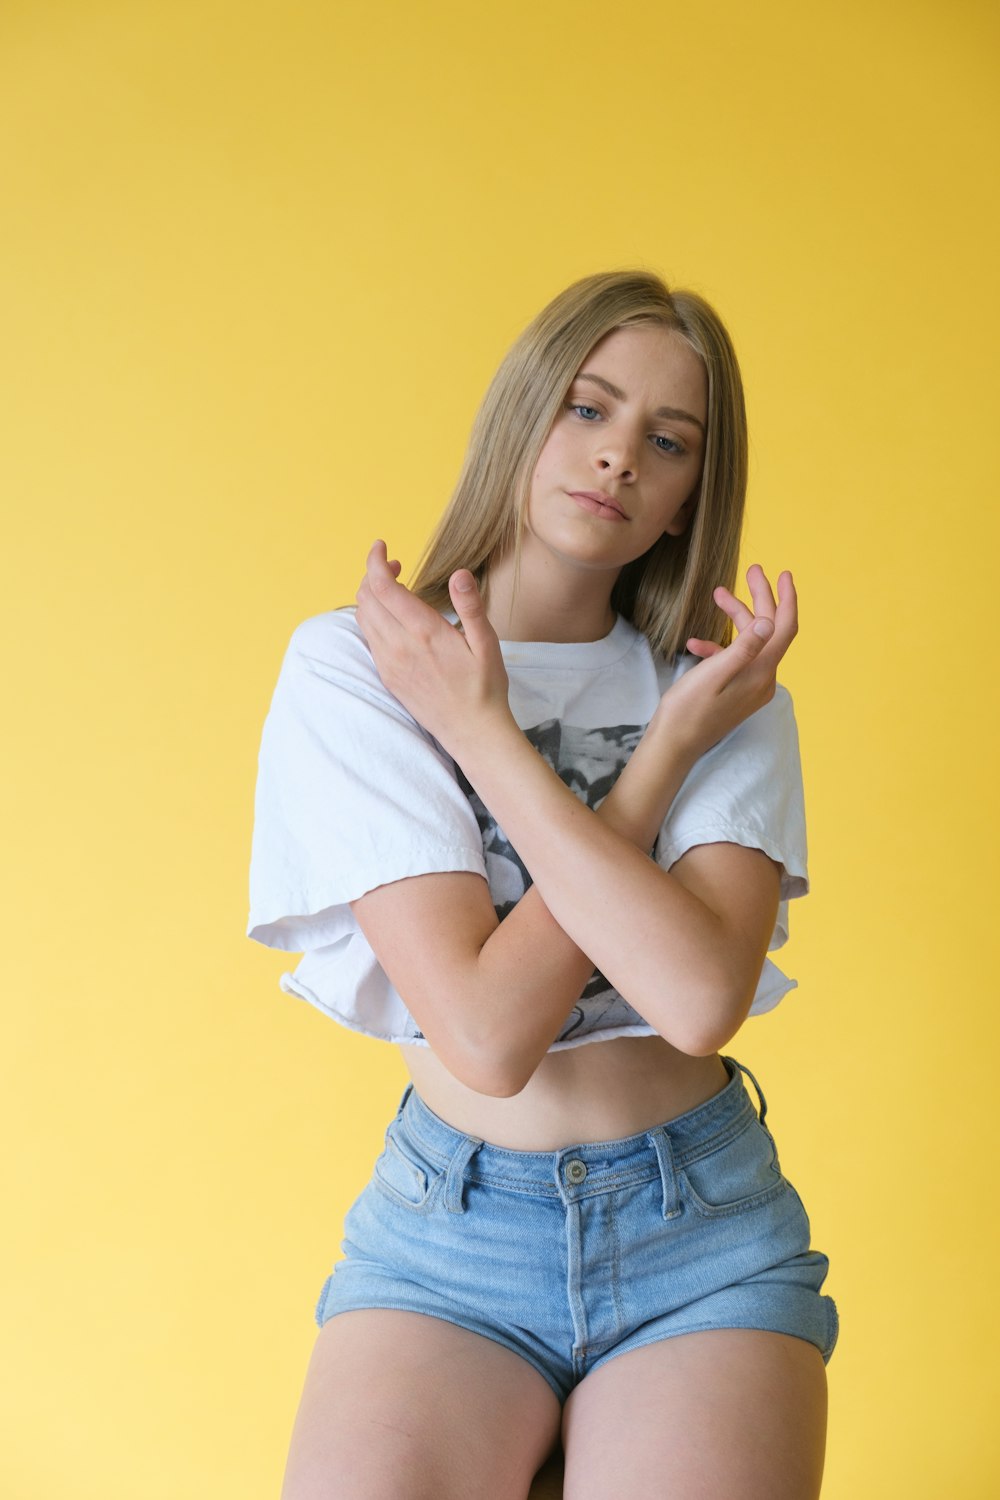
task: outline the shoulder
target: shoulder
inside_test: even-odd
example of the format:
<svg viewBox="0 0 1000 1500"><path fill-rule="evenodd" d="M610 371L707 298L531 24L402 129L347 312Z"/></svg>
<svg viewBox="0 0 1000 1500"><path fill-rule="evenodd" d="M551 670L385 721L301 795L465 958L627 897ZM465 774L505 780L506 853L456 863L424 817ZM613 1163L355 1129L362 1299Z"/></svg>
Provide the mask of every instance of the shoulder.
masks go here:
<svg viewBox="0 0 1000 1500"><path fill-rule="evenodd" d="M321 661L335 662L341 659L355 657L362 652L371 659L365 638L357 622L355 606L347 606L308 617L299 623L292 632L288 648L289 653Z"/></svg>
<svg viewBox="0 0 1000 1500"><path fill-rule="evenodd" d="M314 615L300 622L293 631L286 651L283 672L297 680L317 678L357 695L382 699L390 697L380 679L367 641L357 621L355 608L350 606Z"/></svg>
<svg viewBox="0 0 1000 1500"><path fill-rule="evenodd" d="M387 718L399 721L428 740L432 739L382 681L365 635L357 621L355 606L347 606L306 618L293 629L279 677L279 691L303 713L335 717L340 725L360 733L363 726L384 725Z"/></svg>

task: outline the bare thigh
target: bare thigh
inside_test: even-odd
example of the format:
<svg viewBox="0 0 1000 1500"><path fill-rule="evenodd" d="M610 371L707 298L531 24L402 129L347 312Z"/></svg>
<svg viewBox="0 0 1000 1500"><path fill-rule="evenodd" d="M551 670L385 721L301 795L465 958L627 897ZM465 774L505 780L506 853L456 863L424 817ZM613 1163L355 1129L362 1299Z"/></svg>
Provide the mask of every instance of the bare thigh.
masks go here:
<svg viewBox="0 0 1000 1500"><path fill-rule="evenodd" d="M566 1449L565 1500L658 1500L717 1500L721 1494L736 1500L815 1500L819 1497L824 1463L827 1413L826 1370L819 1350L805 1340L779 1333L738 1329L715 1329L679 1335L621 1354L587 1376L571 1394L564 1409L563 1442Z"/></svg>
<svg viewBox="0 0 1000 1500"><path fill-rule="evenodd" d="M525 1500L534 1474L559 1438L560 1404L549 1384L532 1365L510 1350L481 1335L421 1313L377 1309L340 1313L329 1319L317 1336L292 1434L281 1500L496 1500Z"/></svg>

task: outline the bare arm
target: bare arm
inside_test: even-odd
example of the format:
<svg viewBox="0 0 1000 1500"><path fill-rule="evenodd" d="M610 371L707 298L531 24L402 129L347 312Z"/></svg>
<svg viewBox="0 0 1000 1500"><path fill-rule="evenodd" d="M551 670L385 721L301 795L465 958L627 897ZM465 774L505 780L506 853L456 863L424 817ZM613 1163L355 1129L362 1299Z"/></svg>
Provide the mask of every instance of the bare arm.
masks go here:
<svg viewBox="0 0 1000 1500"><path fill-rule="evenodd" d="M747 668L762 652L759 637L746 638L753 616L741 604L742 634L710 672L708 662L671 689L600 811L587 810L540 758L509 716L502 659L478 598L453 593L465 638L396 584L379 550L368 572L393 607L418 611L404 623L364 585L359 593L359 617L388 685L451 751L518 849L536 884L499 925L484 880L467 874L425 876L379 888L352 904L358 920L383 965L446 1066L473 1089L505 1095L522 1088L559 1030L595 963L656 1029L675 1045L694 1054L714 1051L740 1026L751 1001L778 905L778 868L759 851L721 843L692 850L667 874L646 854L684 777L701 753L773 693L773 665L747 683ZM413 636L414 620L448 656L438 661L428 638ZM723 685L738 681L723 706L710 701Z"/></svg>
<svg viewBox="0 0 1000 1500"><path fill-rule="evenodd" d="M351 904L354 914L381 963L445 1065L468 1086L486 1094L511 1095L524 1086L558 1034L594 968L594 959L558 925L534 884L502 922L498 922L485 880L474 874L456 873L420 876L377 888ZM666 768L660 765L656 780L644 776L638 749L595 815L641 849L652 846L660 825L659 807L666 795L672 800L689 767L678 756L670 787L665 784ZM692 850L673 868L694 878L702 871L706 857L714 863L722 845ZM758 851L738 850L736 854L771 865Z"/></svg>

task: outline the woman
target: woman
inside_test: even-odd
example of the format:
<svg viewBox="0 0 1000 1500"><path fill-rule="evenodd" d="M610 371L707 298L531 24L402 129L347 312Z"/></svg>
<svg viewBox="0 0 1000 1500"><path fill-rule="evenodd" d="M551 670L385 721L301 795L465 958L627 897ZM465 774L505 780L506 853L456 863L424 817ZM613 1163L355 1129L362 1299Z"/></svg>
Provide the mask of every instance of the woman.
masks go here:
<svg viewBox="0 0 1000 1500"><path fill-rule="evenodd" d="M819 1291L828 1269L795 1188L783 1177L757 1080L723 1049L751 1011L769 1010L792 985L765 957L787 937L787 900L808 890L797 737L789 698L774 674L796 631L796 594L788 572L772 588L759 565L747 573L752 607L733 595L746 477L746 432L740 375L727 333L708 304L642 271L579 280L542 311L503 360L478 413L463 474L411 590L380 541L372 547L355 607L307 619L294 633L264 729L252 866L250 935L305 956L281 984L351 1027L400 1044L411 1078L368 1186L346 1217L344 1250L316 1306L318 1335L292 1437L283 1498L519 1497L562 1435L567 1500L727 1495L802 1500L819 1495L825 1444L827 1363L837 1338L836 1305Z"/></svg>

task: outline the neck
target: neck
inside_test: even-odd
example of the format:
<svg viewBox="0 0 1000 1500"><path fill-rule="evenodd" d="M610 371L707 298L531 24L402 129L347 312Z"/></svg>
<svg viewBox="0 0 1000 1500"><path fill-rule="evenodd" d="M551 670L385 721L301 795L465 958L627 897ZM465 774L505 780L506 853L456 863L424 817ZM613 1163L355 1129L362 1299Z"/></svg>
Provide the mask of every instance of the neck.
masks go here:
<svg viewBox="0 0 1000 1500"><path fill-rule="evenodd" d="M486 605L487 617L500 639L509 641L592 642L608 636L617 619L609 598L619 570L560 569L522 554L520 573L515 587L513 553L491 566L487 580Z"/></svg>

